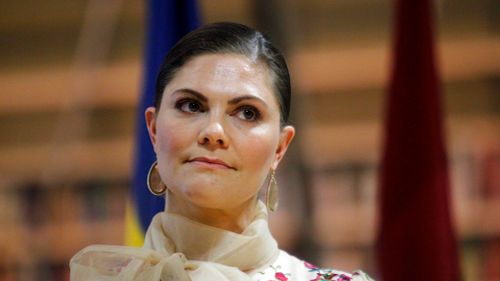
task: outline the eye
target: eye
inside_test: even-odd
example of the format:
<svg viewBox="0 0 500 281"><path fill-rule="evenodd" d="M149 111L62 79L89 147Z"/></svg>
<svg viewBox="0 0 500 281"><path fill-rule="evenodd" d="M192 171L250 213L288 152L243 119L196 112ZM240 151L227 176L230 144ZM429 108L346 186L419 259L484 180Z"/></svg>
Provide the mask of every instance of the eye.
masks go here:
<svg viewBox="0 0 500 281"><path fill-rule="evenodd" d="M198 101L191 99L181 99L183 100L179 100L175 105L175 107L181 111L189 113L203 112L202 107L202 105Z"/></svg>
<svg viewBox="0 0 500 281"><path fill-rule="evenodd" d="M251 106L245 106L239 108L237 113L236 114L237 117L248 121L257 121L260 117L260 112L255 108Z"/></svg>

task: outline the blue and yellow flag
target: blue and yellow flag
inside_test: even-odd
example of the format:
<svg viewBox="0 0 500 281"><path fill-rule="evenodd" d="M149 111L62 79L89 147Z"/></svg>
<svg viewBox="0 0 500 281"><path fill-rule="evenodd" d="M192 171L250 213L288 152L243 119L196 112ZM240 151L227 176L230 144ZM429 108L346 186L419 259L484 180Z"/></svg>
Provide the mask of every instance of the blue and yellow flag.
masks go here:
<svg viewBox="0 0 500 281"><path fill-rule="evenodd" d="M148 136L144 118L144 110L153 104L156 76L164 57L171 47L184 35L198 26L200 21L196 0L148 0L146 23L147 33L145 48L145 57L143 83L143 89L137 114L135 157L133 183L131 195L131 199L127 205L125 239L126 245L142 246L145 232L153 216L164 208L164 199L150 194L147 188L146 179L149 168L156 158Z"/></svg>

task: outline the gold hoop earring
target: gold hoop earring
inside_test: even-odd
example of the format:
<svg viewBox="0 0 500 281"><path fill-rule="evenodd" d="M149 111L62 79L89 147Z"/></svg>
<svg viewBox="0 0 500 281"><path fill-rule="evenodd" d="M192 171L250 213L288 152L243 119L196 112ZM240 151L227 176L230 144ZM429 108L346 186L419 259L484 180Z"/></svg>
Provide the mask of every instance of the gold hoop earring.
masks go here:
<svg viewBox="0 0 500 281"><path fill-rule="evenodd" d="M271 212L275 212L277 210L278 206L279 199L278 196L278 185L275 176L275 170L271 170L270 178L266 194L266 204L267 210Z"/></svg>
<svg viewBox="0 0 500 281"><path fill-rule="evenodd" d="M157 168L157 161L155 161L149 170L147 177L147 184L149 191L153 194L157 196L162 196L167 191L167 187L162 181Z"/></svg>

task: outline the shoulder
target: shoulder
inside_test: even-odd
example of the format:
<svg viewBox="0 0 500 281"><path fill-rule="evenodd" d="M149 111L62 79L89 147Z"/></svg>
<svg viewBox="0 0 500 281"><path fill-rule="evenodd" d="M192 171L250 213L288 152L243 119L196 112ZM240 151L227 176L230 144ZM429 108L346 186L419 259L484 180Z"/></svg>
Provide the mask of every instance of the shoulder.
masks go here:
<svg viewBox="0 0 500 281"><path fill-rule="evenodd" d="M349 273L334 269L330 269L320 268L297 258L281 250L280 254L275 262L271 265L255 274L252 279L256 281L321 281L325 280L340 281L373 281L366 274L360 271Z"/></svg>

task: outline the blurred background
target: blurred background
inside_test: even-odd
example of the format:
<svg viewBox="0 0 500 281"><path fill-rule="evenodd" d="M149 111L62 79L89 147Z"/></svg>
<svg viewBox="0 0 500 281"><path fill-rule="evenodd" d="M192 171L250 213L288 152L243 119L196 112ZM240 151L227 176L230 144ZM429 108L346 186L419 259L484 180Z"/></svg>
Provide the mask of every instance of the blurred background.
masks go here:
<svg viewBox="0 0 500 281"><path fill-rule="evenodd" d="M146 5L140 0L72 1L55 0L29 1L0 0L0 280L69 280L68 260L80 249L89 244L124 244L125 209L131 181L137 106L141 90ZM292 121L299 133L279 172L281 206L278 212L271 216L271 227L282 248L322 266L339 268L349 271L360 268L374 276L374 241L376 230L376 202L377 170L382 148L384 100L390 65L392 30L392 1L352 0L255 0L199 0L203 22L236 21L256 27L268 34L287 55L294 88ZM496 0L441 0L435 2L437 47L445 100L447 149L449 158L454 222L457 233L464 280L500 280L500 6Z"/></svg>

